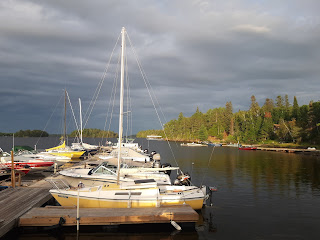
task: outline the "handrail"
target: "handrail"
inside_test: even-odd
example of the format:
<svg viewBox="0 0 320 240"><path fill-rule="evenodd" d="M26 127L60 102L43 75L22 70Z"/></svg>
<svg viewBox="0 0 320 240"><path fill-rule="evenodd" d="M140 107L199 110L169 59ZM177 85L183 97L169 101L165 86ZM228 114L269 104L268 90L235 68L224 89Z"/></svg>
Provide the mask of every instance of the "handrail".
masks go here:
<svg viewBox="0 0 320 240"><path fill-rule="evenodd" d="M67 183L69 182L67 182L62 179L54 179L50 178L52 179L45 179L45 181L49 182L53 187L54 188L58 190L59 191L61 191L61 189L65 190L69 190L70 189L70 185ZM60 189L59 187L60 185Z"/></svg>

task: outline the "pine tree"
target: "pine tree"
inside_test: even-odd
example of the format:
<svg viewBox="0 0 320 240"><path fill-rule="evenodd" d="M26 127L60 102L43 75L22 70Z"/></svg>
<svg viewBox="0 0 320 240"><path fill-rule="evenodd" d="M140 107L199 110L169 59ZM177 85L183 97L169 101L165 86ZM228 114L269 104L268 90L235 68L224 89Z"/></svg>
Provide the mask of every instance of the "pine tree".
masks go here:
<svg viewBox="0 0 320 240"><path fill-rule="evenodd" d="M250 111L254 117L257 117L259 114L260 108L258 102L257 102L255 97L253 94L251 97L251 102Z"/></svg>
<svg viewBox="0 0 320 240"><path fill-rule="evenodd" d="M232 120L233 116L233 111L232 102L230 101L231 102L227 102L226 105L224 117L224 123L225 129L228 135L229 134L234 131L233 130L232 128L233 126Z"/></svg>
<svg viewBox="0 0 320 240"><path fill-rule="evenodd" d="M292 113L292 118L296 119L297 123L298 122L300 121L299 116L300 118L299 114L300 116L299 111L299 107L298 102L296 96L294 96L293 104Z"/></svg>
<svg viewBox="0 0 320 240"><path fill-rule="evenodd" d="M203 124L200 129L198 134L200 142L201 141L206 141L208 138L208 133L206 128Z"/></svg>
<svg viewBox="0 0 320 240"><path fill-rule="evenodd" d="M284 118L286 121L290 121L291 120L290 115L290 105L287 93L285 96L284 114Z"/></svg>

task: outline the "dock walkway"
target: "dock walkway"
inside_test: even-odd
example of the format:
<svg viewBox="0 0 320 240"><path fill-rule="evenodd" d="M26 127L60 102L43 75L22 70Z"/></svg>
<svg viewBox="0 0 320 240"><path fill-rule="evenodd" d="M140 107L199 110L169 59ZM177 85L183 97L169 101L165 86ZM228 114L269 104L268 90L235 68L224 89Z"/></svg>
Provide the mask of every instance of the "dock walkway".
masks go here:
<svg viewBox="0 0 320 240"><path fill-rule="evenodd" d="M315 155L320 155L320 151L318 150L304 149L300 149L284 148L271 148L257 147L257 150L266 151L274 151L279 152L296 153L301 153Z"/></svg>
<svg viewBox="0 0 320 240"><path fill-rule="evenodd" d="M80 225L109 225L132 224L159 223L170 223L172 220L179 223L194 223L198 221L199 217L198 213L188 205L179 205L175 206L165 206L157 208L146 208L142 209L138 208L119 208L115 209L111 208L80 208ZM46 206L48 207L34 208L27 213L20 217L19 226L23 227L32 226L49 226L58 225L62 217L64 226L74 226L77 224L76 217L76 208L66 208L59 206Z"/></svg>
<svg viewBox="0 0 320 240"><path fill-rule="evenodd" d="M0 204L1 208L0 223L0 237L4 236L8 231L17 226L19 221L19 217L27 212L34 207L39 207L45 203L52 198L51 194L49 192L48 188L32 188L18 187L16 188L9 188L0 192Z"/></svg>

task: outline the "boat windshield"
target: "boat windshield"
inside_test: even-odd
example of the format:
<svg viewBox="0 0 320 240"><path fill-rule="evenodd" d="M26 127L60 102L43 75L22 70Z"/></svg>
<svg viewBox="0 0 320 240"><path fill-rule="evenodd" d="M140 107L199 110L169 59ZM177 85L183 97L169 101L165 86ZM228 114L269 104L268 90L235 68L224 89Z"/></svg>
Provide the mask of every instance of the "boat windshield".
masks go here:
<svg viewBox="0 0 320 240"><path fill-rule="evenodd" d="M104 162L99 165L91 170L91 175L92 173L103 174L116 175L117 173L117 166L111 165L110 165L106 162ZM130 168L127 164L123 163L119 166L122 168Z"/></svg>
<svg viewBox="0 0 320 240"><path fill-rule="evenodd" d="M116 167L110 165L109 166L107 162L103 162L91 171L94 174L101 174L116 175Z"/></svg>

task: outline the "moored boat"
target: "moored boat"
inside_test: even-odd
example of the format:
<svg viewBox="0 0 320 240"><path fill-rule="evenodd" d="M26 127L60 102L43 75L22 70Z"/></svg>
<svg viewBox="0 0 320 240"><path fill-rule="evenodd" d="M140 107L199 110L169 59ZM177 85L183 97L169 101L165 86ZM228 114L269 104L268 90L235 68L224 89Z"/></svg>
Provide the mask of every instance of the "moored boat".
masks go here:
<svg viewBox="0 0 320 240"><path fill-rule="evenodd" d="M70 148L66 146L65 141L60 145L52 148L46 149L46 153L57 156L61 156L66 157L72 159L78 159L86 152L84 151L75 151Z"/></svg>
<svg viewBox="0 0 320 240"><path fill-rule="evenodd" d="M206 187L199 188L194 186L169 186L165 185L161 186L157 186L156 182L150 180L146 181L142 180L136 180L132 182L122 182L119 184L112 184L76 189L51 189L50 192L55 199L63 206L73 206L77 205L77 199L79 196L79 204L80 208L139 208L158 207L163 206L188 204L195 210L202 208L206 197Z"/></svg>
<svg viewBox="0 0 320 240"><path fill-rule="evenodd" d="M257 150L257 147L251 146L245 146L239 145L239 150Z"/></svg>
<svg viewBox="0 0 320 240"><path fill-rule="evenodd" d="M181 143L181 146L194 147L200 147L209 146L206 144L197 143L191 142L193 143Z"/></svg>

